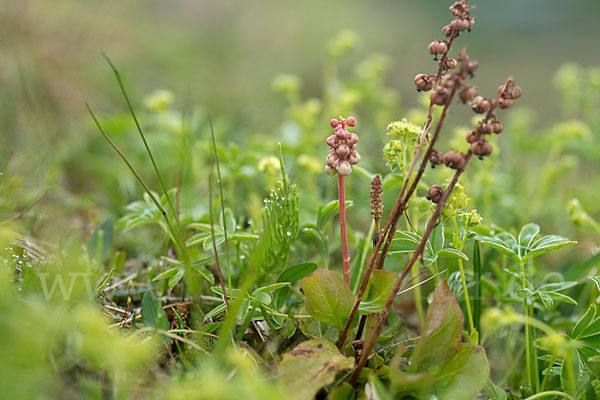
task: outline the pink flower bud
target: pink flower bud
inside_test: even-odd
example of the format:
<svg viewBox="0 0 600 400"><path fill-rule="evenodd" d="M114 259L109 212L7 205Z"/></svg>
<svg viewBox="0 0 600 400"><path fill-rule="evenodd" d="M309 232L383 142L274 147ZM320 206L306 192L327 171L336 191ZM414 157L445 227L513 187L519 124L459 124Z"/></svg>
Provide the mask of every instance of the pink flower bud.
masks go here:
<svg viewBox="0 0 600 400"><path fill-rule="evenodd" d="M357 152L356 151L352 151L348 159L350 163L350 164L355 165L359 163L361 159L360 154Z"/></svg>
<svg viewBox="0 0 600 400"><path fill-rule="evenodd" d="M331 119L330 122L331 127L334 128L338 126L339 125L339 121L336 119Z"/></svg>
<svg viewBox="0 0 600 400"><path fill-rule="evenodd" d="M337 172L342 176L348 176L352 171L352 167L348 161L346 160L342 160L338 165L336 168Z"/></svg>
<svg viewBox="0 0 600 400"><path fill-rule="evenodd" d="M326 159L326 164L331 167L334 168L338 165L339 161L339 159L337 155L333 152L329 154Z"/></svg>
<svg viewBox="0 0 600 400"><path fill-rule="evenodd" d="M346 138L346 131L341 125L337 125L339 126L335 129L335 135L338 140L345 140Z"/></svg>
<svg viewBox="0 0 600 400"><path fill-rule="evenodd" d="M335 176L337 173L336 169L329 166L326 166L325 169L326 174L330 176Z"/></svg>
<svg viewBox="0 0 600 400"><path fill-rule="evenodd" d="M326 143L331 147L335 147L337 144L338 143L336 138L335 135L332 135L328 137Z"/></svg>
<svg viewBox="0 0 600 400"><path fill-rule="evenodd" d="M355 133L351 133L348 135L347 142L346 142L349 146L353 146L357 144L358 142L358 135L354 134Z"/></svg>
<svg viewBox="0 0 600 400"><path fill-rule="evenodd" d="M354 116L350 116L346 121L346 125L352 127L356 126L357 122L355 117Z"/></svg>
<svg viewBox="0 0 600 400"><path fill-rule="evenodd" d="M337 155L341 158L345 158L350 152L350 148L344 142L337 147Z"/></svg>

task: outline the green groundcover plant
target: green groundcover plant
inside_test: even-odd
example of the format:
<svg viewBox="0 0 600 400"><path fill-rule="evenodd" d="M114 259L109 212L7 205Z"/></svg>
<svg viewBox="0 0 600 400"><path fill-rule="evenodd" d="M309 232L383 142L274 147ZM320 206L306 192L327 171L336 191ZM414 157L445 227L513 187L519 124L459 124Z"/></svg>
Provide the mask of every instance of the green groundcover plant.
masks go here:
<svg viewBox="0 0 600 400"><path fill-rule="evenodd" d="M480 65L459 42L475 25L474 7L464 0L451 5L451 20L426 50L435 62L433 73L418 73L413 80L421 102L398 115L398 97L383 83L389 59L378 54L364 59L349 77L338 71L358 39L354 33L344 30L327 48L323 96L304 100L299 77L283 74L274 79L273 88L288 105L277 144L258 133L230 143L219 137L238 128L225 118L199 111L179 112L170 91L159 91L145 98L143 109L131 98L117 66L105 55L123 99L125 114L103 115L87 104L92 128L100 133L88 143L90 150L102 139L115 152L100 162L123 162L128 175L99 167L91 153L87 173L102 184L112 200L105 203L116 218L99 219L90 235L60 235L53 241L39 239L26 221L44 201L45 192L17 211L11 199L20 195L19 174L7 162L0 176L0 242L0 398L348 399L600 399L600 344L598 222L594 219L597 170L578 188L569 175L579 165L598 165L600 145L593 134L600 128L598 69L566 65L553 79L564 100L564 121L540 129L530 113L514 105L523 94L512 75L502 81L496 93L480 94L474 83ZM467 125L448 129L450 109L465 107L476 115Z"/></svg>

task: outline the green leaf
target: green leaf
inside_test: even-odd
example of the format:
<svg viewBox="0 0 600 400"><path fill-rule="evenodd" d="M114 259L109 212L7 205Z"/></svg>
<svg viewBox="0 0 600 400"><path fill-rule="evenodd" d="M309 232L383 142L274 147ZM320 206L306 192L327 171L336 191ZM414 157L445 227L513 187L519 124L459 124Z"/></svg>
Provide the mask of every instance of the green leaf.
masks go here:
<svg viewBox="0 0 600 400"><path fill-rule="evenodd" d="M183 277L185 273L185 269L183 268L179 268L176 273L171 277L168 280L168 284L169 288L173 288Z"/></svg>
<svg viewBox="0 0 600 400"><path fill-rule="evenodd" d="M408 372L430 372L435 374L458 352L462 336L463 314L446 281L442 280L435 289L432 301L428 309L423 331L414 351Z"/></svg>
<svg viewBox="0 0 600 400"><path fill-rule="evenodd" d="M315 246L320 255L321 259L326 261L328 258L328 253L327 248L326 241L322 233L318 230L314 228L310 227L304 227L301 231L304 236L312 242Z"/></svg>
<svg viewBox="0 0 600 400"><path fill-rule="evenodd" d="M330 342L323 340L311 340L299 344L290 352L284 355L282 360L279 365L278 372L279 381L288 393L298 399L313 399L320 388L333 382L337 373L343 370L349 369L354 366L354 359L351 357L346 357L338 351L335 345Z"/></svg>
<svg viewBox="0 0 600 400"><path fill-rule="evenodd" d="M204 316L203 321L206 321L218 315L219 315L225 311L227 307L227 303L221 303L215 307Z"/></svg>
<svg viewBox="0 0 600 400"><path fill-rule="evenodd" d="M337 340L338 331L333 325L327 324L313 318L301 318L298 322L300 328L302 332L307 338L312 339L324 339L328 340L333 341Z"/></svg>
<svg viewBox="0 0 600 400"><path fill-rule="evenodd" d="M396 396L396 398L402 398L411 394L415 394L419 392L426 392L430 390L433 385L435 378L433 374L425 372L415 374L402 372L400 369L390 369L390 381L391 383L390 392Z"/></svg>
<svg viewBox="0 0 600 400"><path fill-rule="evenodd" d="M230 236L228 235L228 239L235 242L244 242L258 240L260 237L257 235L245 232L236 232Z"/></svg>
<svg viewBox="0 0 600 400"><path fill-rule="evenodd" d="M522 287L517 289L516 294L517 297L522 298L533 296L536 292L530 289L525 287Z"/></svg>
<svg viewBox="0 0 600 400"><path fill-rule="evenodd" d="M531 250L522 258L525 260L533 258L550 251L558 249L575 244L576 242L563 237L552 235L547 235L536 241L531 245Z"/></svg>
<svg viewBox="0 0 600 400"><path fill-rule="evenodd" d="M301 281L301 285L306 297L305 308L309 314L320 321L334 325L341 331L351 311L355 297L341 277L336 273L332 271L324 269L318 269L310 276L305 278Z"/></svg>
<svg viewBox="0 0 600 400"><path fill-rule="evenodd" d="M579 358L577 353L574 348L569 348L567 351L562 364L561 373L561 387L565 393L566 393L576 397L578 385L578 380L580 373L580 369L581 367Z"/></svg>
<svg viewBox="0 0 600 400"><path fill-rule="evenodd" d="M592 304L585 313L582 317L576 324L571 334L571 338L576 340L586 331L589 325L594 319L596 315L596 309L597 311L596 305Z"/></svg>
<svg viewBox="0 0 600 400"><path fill-rule="evenodd" d="M432 232L430 239L429 239L431 243L432 249L434 253L437 253L444 248L444 224L442 223L438 223L440 224L436 225Z"/></svg>
<svg viewBox="0 0 600 400"><path fill-rule="evenodd" d="M292 266L283 271L278 278L278 282L294 282L303 278L311 274L318 268L317 264L310 262L304 262Z"/></svg>
<svg viewBox="0 0 600 400"><path fill-rule="evenodd" d="M327 224L335 215L339 213L339 200L332 201L322 208L319 206L317 214L318 214L317 219L317 230L322 231ZM346 209L353 206L353 202L352 201L345 201Z"/></svg>
<svg viewBox="0 0 600 400"><path fill-rule="evenodd" d="M598 290L600 291L600 276L588 276L588 278L594 282Z"/></svg>
<svg viewBox="0 0 600 400"><path fill-rule="evenodd" d="M470 260L469 259L467 255L460 251L456 249L452 248L446 248L439 251L438 250L438 255L441 256L446 256L450 257L461 258L466 261Z"/></svg>
<svg viewBox="0 0 600 400"><path fill-rule="evenodd" d="M482 243L487 244L504 253L512 256L517 258L517 255L512 250L509 245L498 239L494 237L484 236L477 236L476 239Z"/></svg>
<svg viewBox="0 0 600 400"><path fill-rule="evenodd" d="M544 305L546 309L548 309L552 308L553 304L553 302L552 298L548 295L544 293L540 292L537 292L537 294L540 299Z"/></svg>
<svg viewBox="0 0 600 400"><path fill-rule="evenodd" d="M375 270L371 276L364 297L359 306L359 313L364 314L377 313L382 311L387 300L399 276L395 272L383 270Z"/></svg>
<svg viewBox="0 0 600 400"><path fill-rule="evenodd" d="M343 383L330 392L328 396L327 395L327 400L355 400L355 392L353 387L347 382L343 382Z"/></svg>
<svg viewBox="0 0 600 400"><path fill-rule="evenodd" d="M291 282L281 282L269 285L255 289L252 294L253 296L259 293L264 292L270 292L278 290L285 287L289 286Z"/></svg>
<svg viewBox="0 0 600 400"><path fill-rule="evenodd" d="M475 344L463 343L458 352L451 361L447 363L436 377L434 385L434 392L437 398L447 400L472 400L478 392L483 389L489 378L490 372L485 351L481 346Z"/></svg>
<svg viewBox="0 0 600 400"><path fill-rule="evenodd" d="M495 384L490 380L489 379L485 386L486 393L490 396L490 400L506 400L508 399L507 394L507 392Z"/></svg>
<svg viewBox="0 0 600 400"><path fill-rule="evenodd" d="M264 292L258 292L258 293L251 295L247 295L250 299L255 301L264 305L268 305L271 304L272 300L269 294Z"/></svg>
<svg viewBox="0 0 600 400"><path fill-rule="evenodd" d="M522 227L518 237L518 243L520 248L530 248L533 241L540 231L540 226L534 223L529 223Z"/></svg>
<svg viewBox="0 0 600 400"><path fill-rule="evenodd" d="M595 370L597 366L597 361L594 360L600 356L600 317L598 317L596 305L591 305L587 311L577 323L573 329L571 336L572 343L576 349L580 359L591 369Z"/></svg>
<svg viewBox="0 0 600 400"><path fill-rule="evenodd" d="M224 213L225 215L225 225L228 237L229 239L229 236L235 233L236 229L236 222L235 217L231 209L227 208L226 208ZM222 221L222 217L218 220Z"/></svg>
<svg viewBox="0 0 600 400"><path fill-rule="evenodd" d="M150 290L147 290L143 295L141 308L142 320L145 326L152 327L165 330L169 330L169 325L167 317L158 300Z"/></svg>
<svg viewBox="0 0 600 400"><path fill-rule="evenodd" d="M104 262L108 256L112 239L114 225L112 219L106 219L96 227L88 242L88 252L90 259L95 261L98 265Z"/></svg>
<svg viewBox="0 0 600 400"><path fill-rule="evenodd" d="M175 275L180 267L173 267L159 274L152 279L154 281L156 281L170 278L171 276Z"/></svg>

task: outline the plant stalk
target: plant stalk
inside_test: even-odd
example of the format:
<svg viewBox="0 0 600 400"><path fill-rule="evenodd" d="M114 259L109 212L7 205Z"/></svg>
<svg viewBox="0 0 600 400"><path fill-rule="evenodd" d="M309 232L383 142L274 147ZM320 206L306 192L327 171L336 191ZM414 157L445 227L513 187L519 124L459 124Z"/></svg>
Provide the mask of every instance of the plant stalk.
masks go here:
<svg viewBox="0 0 600 400"><path fill-rule="evenodd" d="M448 187L444 192L442 198L438 204L432 217L417 248L410 259L405 266L396 282L392 291L386 302L384 308L379 317L373 333L365 343L357 366L350 380L350 384L355 386L362 370L366 363L369 355L374 348L377 340L389 315L392 303L400 288L404 279L424 250L427 242L430 236L441 217L441 213L450 195L460 176L464 171L470 160L471 155L470 150L465 157L465 164L463 168L457 170Z"/></svg>
<svg viewBox="0 0 600 400"><path fill-rule="evenodd" d="M340 227L342 246L343 270L344 280L350 289L350 263L349 265L350 258L348 246L347 229L345 195L345 183L344 176L338 174L339 209L340 223Z"/></svg>

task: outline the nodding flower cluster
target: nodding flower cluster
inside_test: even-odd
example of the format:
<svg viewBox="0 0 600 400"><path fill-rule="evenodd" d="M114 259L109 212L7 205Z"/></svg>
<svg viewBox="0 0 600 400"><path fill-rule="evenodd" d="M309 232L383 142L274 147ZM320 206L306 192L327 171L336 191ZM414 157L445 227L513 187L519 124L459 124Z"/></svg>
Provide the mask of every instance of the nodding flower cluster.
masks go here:
<svg viewBox="0 0 600 400"><path fill-rule="evenodd" d="M361 158L359 154L355 149L358 142L358 136L354 133L348 132L347 127L352 127L356 126L356 118L351 116L346 119L341 117L338 119L332 119L330 122L331 127L334 128L334 135L329 136L326 141L330 148L330 152L326 159L326 173L331 176L338 174L342 176L348 176L352 171L352 166L358 164Z"/></svg>
<svg viewBox="0 0 600 400"><path fill-rule="evenodd" d="M465 79L473 77L478 65L477 61L469 59L463 48L457 60L448 56L453 41L462 31L471 29L475 21L469 14L470 8L465 0L454 2L450 9L455 18L442 29L448 40L435 40L428 45L428 53L434 55L436 62L440 54L438 71L436 75L418 74L414 81L418 91L431 91L430 98L431 104L441 106L448 107L456 93L463 104L467 103L475 113L485 114L484 118L476 125L474 129L466 134L466 140L470 145L469 152L465 154L452 150L443 154L433 148L429 153L429 161L432 167L443 164L452 169L460 170L464 169L472 154L482 159L492 153L493 147L486 139L486 135L493 133L497 134L503 131L503 124L495 117L494 110L498 108L503 109L511 106L515 100L521 96L521 90L510 77L498 90L498 96L494 99L480 96L476 86L465 84ZM437 203L441 200L442 187L435 185L430 188L428 197L432 202ZM447 73L459 66L458 72Z"/></svg>

